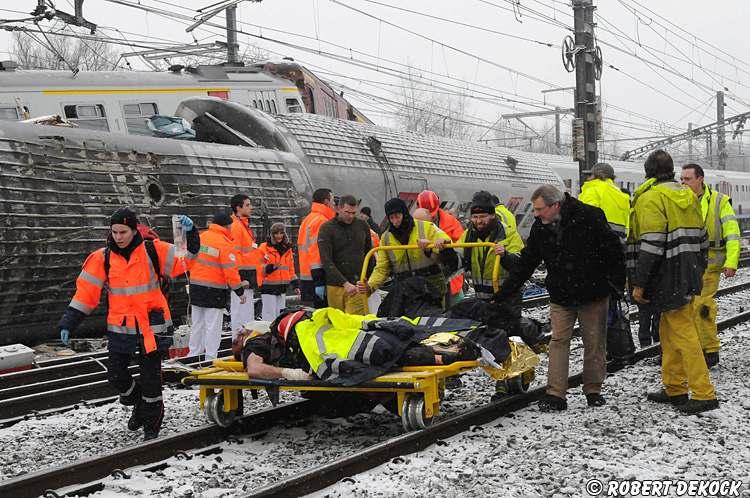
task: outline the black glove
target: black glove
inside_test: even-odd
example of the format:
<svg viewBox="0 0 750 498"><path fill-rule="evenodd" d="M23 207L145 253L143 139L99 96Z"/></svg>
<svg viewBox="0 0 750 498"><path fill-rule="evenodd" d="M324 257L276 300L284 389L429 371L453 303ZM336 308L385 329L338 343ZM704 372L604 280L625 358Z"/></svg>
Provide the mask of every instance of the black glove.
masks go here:
<svg viewBox="0 0 750 498"><path fill-rule="evenodd" d="M273 272L277 269L276 265L272 264L268 263L270 264L266 264L264 270L267 275Z"/></svg>

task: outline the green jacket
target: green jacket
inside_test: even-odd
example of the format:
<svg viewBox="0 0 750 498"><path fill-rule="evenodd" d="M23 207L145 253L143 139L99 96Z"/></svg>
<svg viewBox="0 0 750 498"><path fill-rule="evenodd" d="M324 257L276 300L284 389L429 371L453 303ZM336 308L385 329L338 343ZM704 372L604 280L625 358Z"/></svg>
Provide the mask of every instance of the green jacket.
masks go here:
<svg viewBox="0 0 750 498"><path fill-rule="evenodd" d="M476 297L485 300L493 299L494 295L492 277L496 256L493 248L473 248L457 249L462 256L464 269L471 274ZM509 254L518 254L524 246L522 239L516 230L508 226L498 217L497 228L483 238L471 226L462 236L458 242L484 242L501 243ZM507 272L503 272L503 264L508 265L512 260L508 258L501 258L501 264L500 279L501 283L507 276Z"/></svg>
<svg viewBox="0 0 750 498"><path fill-rule="evenodd" d="M582 186L582 192L577 198L582 202L602 209L610 226L620 237L624 244L626 239L629 226L630 210L630 197L618 189L612 180L593 179L588 181Z"/></svg>
<svg viewBox="0 0 750 498"><path fill-rule="evenodd" d="M662 311L676 309L690 302L693 296L701 293L703 273L706 267L707 237L698 200L692 190L674 181L656 182L652 181L639 188L638 195L634 202L633 216L631 220L631 234L628 245L628 253L634 255L629 271L631 286L644 288L646 297Z"/></svg>
<svg viewBox="0 0 750 498"><path fill-rule="evenodd" d="M708 271L720 271L725 268L737 269L740 251L740 238L741 234L731 202L731 197L711 189L709 185L705 185L703 194L700 199L702 214L709 239L708 266Z"/></svg>

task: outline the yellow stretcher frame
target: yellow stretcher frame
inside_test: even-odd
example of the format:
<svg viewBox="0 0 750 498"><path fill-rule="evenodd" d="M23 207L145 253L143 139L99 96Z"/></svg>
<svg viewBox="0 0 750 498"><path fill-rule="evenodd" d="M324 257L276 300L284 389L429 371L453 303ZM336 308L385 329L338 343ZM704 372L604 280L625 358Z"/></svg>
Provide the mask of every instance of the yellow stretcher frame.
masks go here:
<svg viewBox="0 0 750 498"><path fill-rule="evenodd" d="M429 366L408 366L396 371L386 373L366 383L353 386L338 386L320 381L296 381L257 379L249 379L241 361L218 359L213 361L213 366L194 371L181 381L186 385L198 385L200 389L200 409L205 411L208 419L223 427L228 427L240 413L240 399L242 390L259 391L272 387L281 391L309 391L375 393L395 393L397 397L397 408L405 430L409 431L427 427L440 412L440 404L445 385L446 378L467 372L480 366L478 360L456 362L449 365Z"/></svg>
<svg viewBox="0 0 750 498"><path fill-rule="evenodd" d="M366 254L363 263L360 276L360 282L367 282L367 272L371 258L376 252L383 251L407 250L414 249L420 249L419 245L413 244L408 245L393 245L381 246L373 248ZM455 242L450 243L446 243L441 247L446 248L474 248L478 247L493 248L496 244L492 242L465 242L461 243ZM494 260L492 279L493 288L494 292L498 292L500 288L500 258L496 257ZM366 300L364 302L365 312L369 312ZM429 244L425 249L433 248L435 244Z"/></svg>

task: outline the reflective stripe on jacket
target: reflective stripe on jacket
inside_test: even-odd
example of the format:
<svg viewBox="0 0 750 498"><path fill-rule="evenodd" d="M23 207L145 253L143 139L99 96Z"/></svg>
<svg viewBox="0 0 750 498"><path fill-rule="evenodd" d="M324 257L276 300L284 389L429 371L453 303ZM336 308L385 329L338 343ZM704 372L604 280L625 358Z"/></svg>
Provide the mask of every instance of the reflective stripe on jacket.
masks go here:
<svg viewBox="0 0 750 498"><path fill-rule="evenodd" d="M740 251L740 239L741 233L729 196L711 189L708 185L704 185L704 192L700 199L702 213L709 241L708 266L707 271L720 271L724 268L737 269Z"/></svg>
<svg viewBox="0 0 750 498"><path fill-rule="evenodd" d="M438 252L428 251L428 256L423 249L411 249L409 250L397 250L385 251L385 254L380 256L373 272L368 282L369 287L373 289L379 288L391 274L395 274L425 270L434 266L436 274L441 273L438 261ZM409 237L407 245L416 245L418 240L423 239L434 241L440 238L450 242L450 237L432 223L419 220L414 220L415 225ZM390 231L385 231L381 237L381 247L385 246L402 245Z"/></svg>
<svg viewBox="0 0 750 498"><path fill-rule="evenodd" d="M631 285L644 288L646 297L661 311L676 309L689 302L692 296L701 294L703 275L706 265L707 237L698 200L692 190L673 181L651 183L646 188L639 190L639 195L634 204L629 251L636 256L629 272Z"/></svg>
<svg viewBox="0 0 750 498"><path fill-rule="evenodd" d="M626 194L618 189L611 179L604 180L598 179L592 179L583 184L581 193L577 198L582 202L602 209L610 226L620 237L624 244L626 240L629 226L630 212L630 197Z"/></svg>
<svg viewBox="0 0 750 498"><path fill-rule="evenodd" d="M190 286L197 285L217 289L238 289L242 287L241 280L238 270L238 258L235 249L235 242L232 238L230 230L217 224L210 224L208 229L200 234L201 245L200 251L191 268L190 275Z"/></svg>
<svg viewBox="0 0 750 498"><path fill-rule="evenodd" d="M167 334L172 324L170 311L165 297L161 291L158 276L142 242L131 254L128 260L111 250L109 275L105 275L104 260L105 249L99 249L91 253L85 261L76 282L76 292L69 306L87 315L91 314L99 303L102 289L107 281L108 298L107 331L114 333L129 335L142 334L146 354L157 349L155 334ZM172 244L156 239L153 243L158 256L162 275L174 277L185 271L186 264L175 257L175 249ZM148 316L153 312L160 316L157 323Z"/></svg>
<svg viewBox="0 0 750 498"><path fill-rule="evenodd" d="M291 247L282 254L274 247L265 242L260 245L259 250L263 257L261 266L263 277L261 288L261 293L280 295L285 293L290 284L298 285L294 264L293 252ZM275 270L266 274L266 265L271 264L275 265Z"/></svg>
<svg viewBox="0 0 750 498"><path fill-rule="evenodd" d="M258 272L258 268L262 256L257 250L257 244L252 230L249 224L249 219L244 217L239 217L232 215L233 221L230 234L234 244L234 249L238 255L237 264L239 271L250 271ZM260 284L260 277L256 285Z"/></svg>
<svg viewBox="0 0 750 498"><path fill-rule="evenodd" d="M300 276L301 280L313 280L312 273L313 270L321 270L322 266L317 242L320 229L322 224L334 218L336 214L334 210L322 203L312 202L311 211L302 222L299 229L298 238L298 253L300 269Z"/></svg>
<svg viewBox="0 0 750 498"><path fill-rule="evenodd" d="M468 254L470 261L465 262L464 267L470 268L474 288L477 298L485 300L492 299L495 293L492 280L496 255L493 248L476 247L472 248L456 249L462 254L462 258ZM501 243L509 254L518 254L524 247L523 241L517 231L507 226L498 218L498 225L493 237L489 233L484 239L478 236L474 230L470 229L464 233L459 242L486 242ZM501 265L499 278L501 283L507 276Z"/></svg>

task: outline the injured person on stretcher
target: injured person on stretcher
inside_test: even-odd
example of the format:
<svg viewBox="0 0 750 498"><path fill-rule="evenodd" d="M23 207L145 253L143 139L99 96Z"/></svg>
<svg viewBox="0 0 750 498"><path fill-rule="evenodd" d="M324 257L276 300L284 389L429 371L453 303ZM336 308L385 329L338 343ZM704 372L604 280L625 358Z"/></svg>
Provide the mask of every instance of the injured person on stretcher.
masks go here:
<svg viewBox="0 0 750 498"><path fill-rule="evenodd" d="M523 326L519 326L517 319L503 321L503 308L468 298L442 316L409 318L378 318L373 315L353 315L334 308L324 308L314 311L301 309L284 311L271 325L268 333L245 331L239 334L233 345L234 357L243 363L250 378L267 379L309 380L318 379L340 386L354 386L373 379L397 367L447 365L458 361L479 360L491 367L499 368L512 351L505 328L511 329L536 351L543 338L542 325L522 317Z"/></svg>

